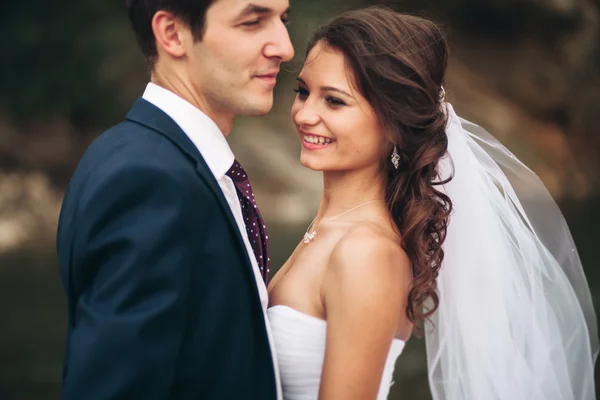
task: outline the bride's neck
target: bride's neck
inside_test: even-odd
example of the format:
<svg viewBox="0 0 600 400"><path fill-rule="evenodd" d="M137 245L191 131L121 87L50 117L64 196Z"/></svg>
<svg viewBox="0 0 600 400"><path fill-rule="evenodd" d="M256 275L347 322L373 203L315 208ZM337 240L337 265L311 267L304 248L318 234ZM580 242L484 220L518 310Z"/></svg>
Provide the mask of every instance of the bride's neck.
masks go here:
<svg viewBox="0 0 600 400"><path fill-rule="evenodd" d="M381 174L377 171L360 170L356 171L345 171L323 172L323 191L316 220L316 222L333 217L361 204L374 200L383 200L385 197L385 188Z"/></svg>

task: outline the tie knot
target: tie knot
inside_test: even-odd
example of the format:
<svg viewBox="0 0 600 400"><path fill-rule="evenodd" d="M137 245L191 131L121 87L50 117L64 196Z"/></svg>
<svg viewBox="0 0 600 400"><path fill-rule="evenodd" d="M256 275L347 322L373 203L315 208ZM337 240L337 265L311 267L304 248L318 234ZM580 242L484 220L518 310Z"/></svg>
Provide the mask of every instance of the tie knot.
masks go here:
<svg viewBox="0 0 600 400"><path fill-rule="evenodd" d="M234 182L241 182L245 180L247 180L247 176L246 172L241 165L237 160L234 160L234 162L230 169L227 171L226 175L230 177Z"/></svg>

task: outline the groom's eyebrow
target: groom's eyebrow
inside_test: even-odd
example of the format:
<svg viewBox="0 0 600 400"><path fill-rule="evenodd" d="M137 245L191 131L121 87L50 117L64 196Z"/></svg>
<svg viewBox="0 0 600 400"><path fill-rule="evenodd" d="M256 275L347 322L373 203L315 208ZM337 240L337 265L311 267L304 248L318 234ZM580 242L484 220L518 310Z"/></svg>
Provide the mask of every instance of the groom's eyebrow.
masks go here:
<svg viewBox="0 0 600 400"><path fill-rule="evenodd" d="M239 19L255 14L264 15L268 15L274 13L273 9L268 7L262 6L257 5L250 3L241 11L237 18ZM283 14L287 14L290 12L290 8L287 8Z"/></svg>
<svg viewBox="0 0 600 400"><path fill-rule="evenodd" d="M341 89L335 87L329 86L321 86L319 89L322 91L332 91L340 93L345 95L351 98L355 98L352 95ZM306 82L301 78L299 76L296 80L306 86L307 86Z"/></svg>

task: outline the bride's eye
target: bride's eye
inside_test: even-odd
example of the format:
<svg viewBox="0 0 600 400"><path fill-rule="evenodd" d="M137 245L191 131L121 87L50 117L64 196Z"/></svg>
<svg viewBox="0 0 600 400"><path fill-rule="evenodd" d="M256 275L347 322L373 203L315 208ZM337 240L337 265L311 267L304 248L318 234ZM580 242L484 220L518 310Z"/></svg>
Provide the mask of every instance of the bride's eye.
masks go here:
<svg viewBox="0 0 600 400"><path fill-rule="evenodd" d="M346 104L344 101L338 98L332 96L328 96L326 99L327 102L332 106L345 106Z"/></svg>
<svg viewBox="0 0 600 400"><path fill-rule="evenodd" d="M306 99L308 97L309 93L305 88L299 87L293 90L296 92L298 97L302 99Z"/></svg>

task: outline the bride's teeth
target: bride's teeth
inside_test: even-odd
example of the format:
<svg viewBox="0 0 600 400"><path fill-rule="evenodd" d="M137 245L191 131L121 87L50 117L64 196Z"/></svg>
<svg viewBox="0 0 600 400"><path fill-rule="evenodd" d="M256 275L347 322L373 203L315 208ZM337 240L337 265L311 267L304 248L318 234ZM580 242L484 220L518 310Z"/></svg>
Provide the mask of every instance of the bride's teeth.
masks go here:
<svg viewBox="0 0 600 400"><path fill-rule="evenodd" d="M314 144L321 144L319 145L329 144L333 142L333 140L329 138L313 136L308 135L304 135L303 138L306 142Z"/></svg>

